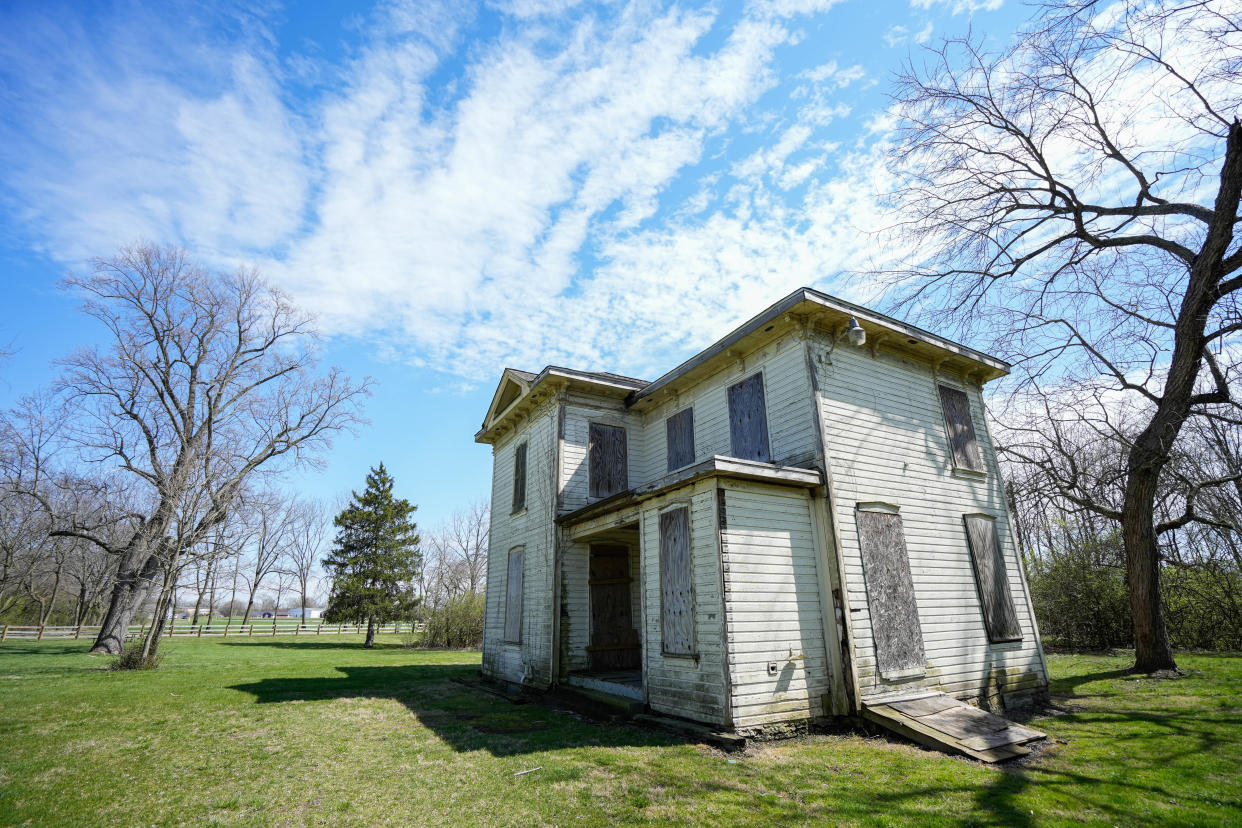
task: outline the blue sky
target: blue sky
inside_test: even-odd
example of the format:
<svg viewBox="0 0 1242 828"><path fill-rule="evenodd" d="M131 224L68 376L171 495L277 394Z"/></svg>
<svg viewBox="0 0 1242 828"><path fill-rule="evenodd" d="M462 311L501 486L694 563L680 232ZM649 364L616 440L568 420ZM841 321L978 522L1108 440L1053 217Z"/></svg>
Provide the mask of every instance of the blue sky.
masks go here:
<svg viewBox="0 0 1242 828"><path fill-rule="evenodd" d="M254 265L321 318L327 361L378 381L361 434L339 438L323 472L298 477L297 487L326 499L361 485L367 467L383 459L430 529L455 508L489 493L490 451L472 442L502 368L557 364L653 378L800 284L861 301L876 301L874 286L858 273L904 254L869 235L884 226L885 150L893 125L885 97L893 70L927 43L971 29L997 46L1009 42L1029 10L1009 0L793 1L667 6L653 3L592 5L564 0L469 3L79 3L21 0L0 5L0 344L16 351L0 365L0 406L52 379L52 360L98 335L55 285L61 276L136 239L182 244L213 268Z"/></svg>

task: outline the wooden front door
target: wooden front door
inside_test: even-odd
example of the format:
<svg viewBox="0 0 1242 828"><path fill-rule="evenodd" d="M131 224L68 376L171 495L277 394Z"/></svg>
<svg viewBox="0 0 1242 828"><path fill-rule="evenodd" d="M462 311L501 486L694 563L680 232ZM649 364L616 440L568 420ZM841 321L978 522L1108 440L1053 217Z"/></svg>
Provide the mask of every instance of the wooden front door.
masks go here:
<svg viewBox="0 0 1242 828"><path fill-rule="evenodd" d="M631 602L630 551L625 545L594 544L590 546L589 569L589 581L591 616L591 642L588 648L591 671L639 670L641 662L638 634L634 627Z"/></svg>

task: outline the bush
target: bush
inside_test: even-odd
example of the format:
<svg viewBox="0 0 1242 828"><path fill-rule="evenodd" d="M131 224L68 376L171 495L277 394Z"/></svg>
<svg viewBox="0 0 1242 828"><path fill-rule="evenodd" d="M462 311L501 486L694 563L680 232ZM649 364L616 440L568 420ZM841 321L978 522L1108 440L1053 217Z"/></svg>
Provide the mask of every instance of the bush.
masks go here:
<svg viewBox="0 0 1242 828"><path fill-rule="evenodd" d="M1124 563L1121 553L1119 533L1109 533L1084 546L1073 546L1048 554L1030 567L1028 577L1032 600L1043 640L1049 645L1074 649L1097 650L1132 646L1133 628Z"/></svg>
<svg viewBox="0 0 1242 828"><path fill-rule="evenodd" d="M422 646L458 649L479 649L482 643L485 602L485 596L481 594L466 594L452 597L440 607L430 610L427 615L422 640Z"/></svg>
<svg viewBox="0 0 1242 828"><path fill-rule="evenodd" d="M124 648L108 668L115 671L126 670L149 670L158 668L164 656L158 652L144 658L142 654L143 648L143 641L138 641Z"/></svg>

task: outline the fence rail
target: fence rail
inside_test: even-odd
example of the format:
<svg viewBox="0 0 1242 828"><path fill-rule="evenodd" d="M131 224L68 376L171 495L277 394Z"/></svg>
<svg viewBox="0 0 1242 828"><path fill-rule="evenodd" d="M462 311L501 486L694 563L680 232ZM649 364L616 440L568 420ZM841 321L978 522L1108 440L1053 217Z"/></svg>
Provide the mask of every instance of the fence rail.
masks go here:
<svg viewBox="0 0 1242 828"><path fill-rule="evenodd" d="M360 634L366 632L366 624L308 624L303 622L283 620L259 620L243 624L230 622L207 624L172 623L165 626L164 637L241 636L245 637L285 635L321 635ZM102 628L98 625L58 626L24 626L0 625L0 641L94 638ZM424 626L422 622L394 622L376 627L376 632L387 634L421 632ZM140 638L148 633L149 625L129 626L125 640Z"/></svg>

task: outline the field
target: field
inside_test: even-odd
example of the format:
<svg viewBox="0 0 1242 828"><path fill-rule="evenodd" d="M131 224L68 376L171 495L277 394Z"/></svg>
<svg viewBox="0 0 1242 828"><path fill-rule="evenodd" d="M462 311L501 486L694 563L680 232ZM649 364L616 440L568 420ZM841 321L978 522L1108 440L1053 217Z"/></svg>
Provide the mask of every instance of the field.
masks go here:
<svg viewBox="0 0 1242 828"><path fill-rule="evenodd" d="M516 705L451 681L475 673L478 654L403 649L393 635L372 652L361 649L357 635L318 639L173 639L161 670L147 673L109 673L107 657L87 656L84 641L6 642L0 649L0 824L492 825L729 824L1223 824L1242 823L1242 657L1181 655L1184 679L1135 679L1124 674L1125 657L1051 655L1055 702L1067 712L1033 721L1058 741L1021 767L990 767L883 738L852 734L808 737L727 754L662 733L595 723L539 705Z"/></svg>

